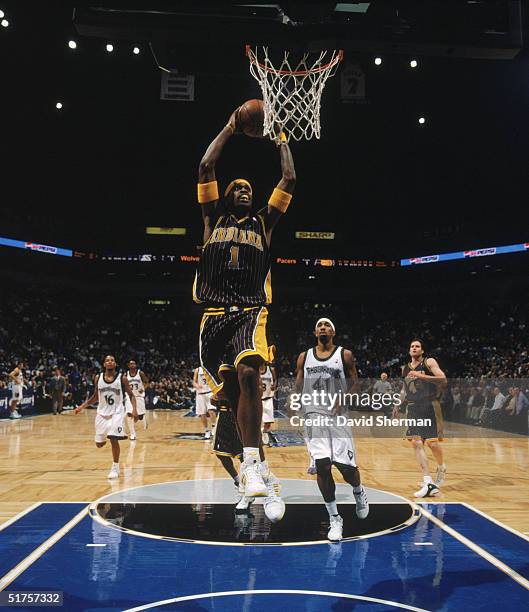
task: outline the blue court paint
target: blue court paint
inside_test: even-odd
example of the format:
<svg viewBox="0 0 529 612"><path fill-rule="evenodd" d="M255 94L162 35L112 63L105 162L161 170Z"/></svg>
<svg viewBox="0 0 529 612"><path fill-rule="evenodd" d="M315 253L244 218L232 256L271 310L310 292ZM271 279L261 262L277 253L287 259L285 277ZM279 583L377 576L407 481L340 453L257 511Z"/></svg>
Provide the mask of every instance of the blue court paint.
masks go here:
<svg viewBox="0 0 529 612"><path fill-rule="evenodd" d="M66 610L122 610L180 596L217 592L234 591L288 589L353 594L396 602L430 610L502 610L525 609L529 606L529 592L495 567L424 517L412 526L400 532L358 541L306 546L251 546L239 547L184 543L149 539L131 535L93 521L90 517L86 517L10 586L10 590L34 588L63 590ZM290 599L274 594L252 599L251 611L270 610L270 605L287 606L292 610L329 610L329 602L324 598ZM233 599L231 608L220 598L189 601L187 607L165 607L174 610L240 610L244 597ZM334 599L334 610L362 609L366 605L354 600L345 601ZM442 520L455 509L453 504L435 506L436 515ZM475 520L474 514L463 513L461 523L451 527L461 529L464 522ZM87 543L105 543L105 547L86 547ZM500 534L513 535L493 524ZM421 542L431 542L432 546L416 546Z"/></svg>
<svg viewBox="0 0 529 612"><path fill-rule="evenodd" d="M529 581L529 542L470 509L465 506L458 504L448 505L437 508L435 503L429 506L424 505L432 514L482 548L513 569Z"/></svg>
<svg viewBox="0 0 529 612"><path fill-rule="evenodd" d="M2 531L0 531L0 577L5 574L19 563L82 510L88 504L72 503L63 504L42 504Z"/></svg>

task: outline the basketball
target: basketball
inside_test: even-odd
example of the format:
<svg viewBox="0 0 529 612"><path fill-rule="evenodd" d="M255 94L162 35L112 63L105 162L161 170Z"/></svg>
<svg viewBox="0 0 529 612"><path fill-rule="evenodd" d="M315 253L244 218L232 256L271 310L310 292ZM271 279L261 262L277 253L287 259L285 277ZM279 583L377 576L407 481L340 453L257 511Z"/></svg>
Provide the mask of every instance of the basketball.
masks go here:
<svg viewBox="0 0 529 612"><path fill-rule="evenodd" d="M264 112L263 107L263 101L258 99L251 99L242 104L238 113L238 123L241 130L245 135L252 137L262 137L263 135Z"/></svg>

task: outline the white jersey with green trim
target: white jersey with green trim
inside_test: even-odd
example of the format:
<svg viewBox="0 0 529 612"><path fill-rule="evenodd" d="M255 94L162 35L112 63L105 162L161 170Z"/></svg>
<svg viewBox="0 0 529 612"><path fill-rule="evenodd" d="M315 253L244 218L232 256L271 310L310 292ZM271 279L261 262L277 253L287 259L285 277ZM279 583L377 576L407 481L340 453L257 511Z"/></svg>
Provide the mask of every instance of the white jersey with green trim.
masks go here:
<svg viewBox="0 0 529 612"><path fill-rule="evenodd" d="M303 393L306 397L302 402L302 411L307 414L312 413L324 414L329 416L333 407L333 395L346 393L347 388L345 370L343 359L343 350L342 346L337 346L328 358L324 359L317 357L315 348L308 349L305 355L305 360L303 365L304 375ZM305 400L309 394L311 400Z"/></svg>
<svg viewBox="0 0 529 612"><path fill-rule="evenodd" d="M104 373L101 373L98 378L97 384L99 403L98 401L97 413L106 417L111 416L124 409L124 396L121 379L121 373L117 372L113 381L109 383L104 380Z"/></svg>
<svg viewBox="0 0 529 612"><path fill-rule="evenodd" d="M262 396L262 400L273 398L273 389L272 391L273 383L273 375L270 366L266 366L266 371L260 375L261 380Z"/></svg>
<svg viewBox="0 0 529 612"><path fill-rule="evenodd" d="M134 396L143 398L145 395L145 390L144 386L143 381L140 375L140 370L137 370L136 375L132 375L128 370L126 376Z"/></svg>

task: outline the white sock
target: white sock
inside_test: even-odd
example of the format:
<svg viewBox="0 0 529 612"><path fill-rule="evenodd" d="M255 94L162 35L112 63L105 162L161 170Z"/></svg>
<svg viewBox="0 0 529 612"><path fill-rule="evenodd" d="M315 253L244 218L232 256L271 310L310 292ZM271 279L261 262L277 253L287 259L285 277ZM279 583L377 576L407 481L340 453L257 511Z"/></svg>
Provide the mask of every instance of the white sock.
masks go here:
<svg viewBox="0 0 529 612"><path fill-rule="evenodd" d="M248 463L252 463L259 462L259 449L256 447L244 447L243 450L243 458L244 462Z"/></svg>
<svg viewBox="0 0 529 612"><path fill-rule="evenodd" d="M115 463L114 461L112 464L112 469L120 470L119 469L119 462Z"/></svg>
<svg viewBox="0 0 529 612"><path fill-rule="evenodd" d="M338 515L338 513L336 501L332 501L332 502L325 503L325 505L329 514L329 516L334 516Z"/></svg>
<svg viewBox="0 0 529 612"><path fill-rule="evenodd" d="M431 476L430 475L422 477L425 484L432 483L433 481Z"/></svg>

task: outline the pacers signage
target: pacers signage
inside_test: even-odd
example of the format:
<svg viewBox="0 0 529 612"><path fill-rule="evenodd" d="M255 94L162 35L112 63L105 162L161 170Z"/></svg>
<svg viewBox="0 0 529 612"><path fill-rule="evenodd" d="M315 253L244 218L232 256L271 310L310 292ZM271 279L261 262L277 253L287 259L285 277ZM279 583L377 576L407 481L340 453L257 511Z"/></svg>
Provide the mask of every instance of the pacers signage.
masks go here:
<svg viewBox="0 0 529 612"><path fill-rule="evenodd" d="M305 231L295 231L295 239L306 239L329 240L334 240L335 236L335 232L327 232Z"/></svg>

